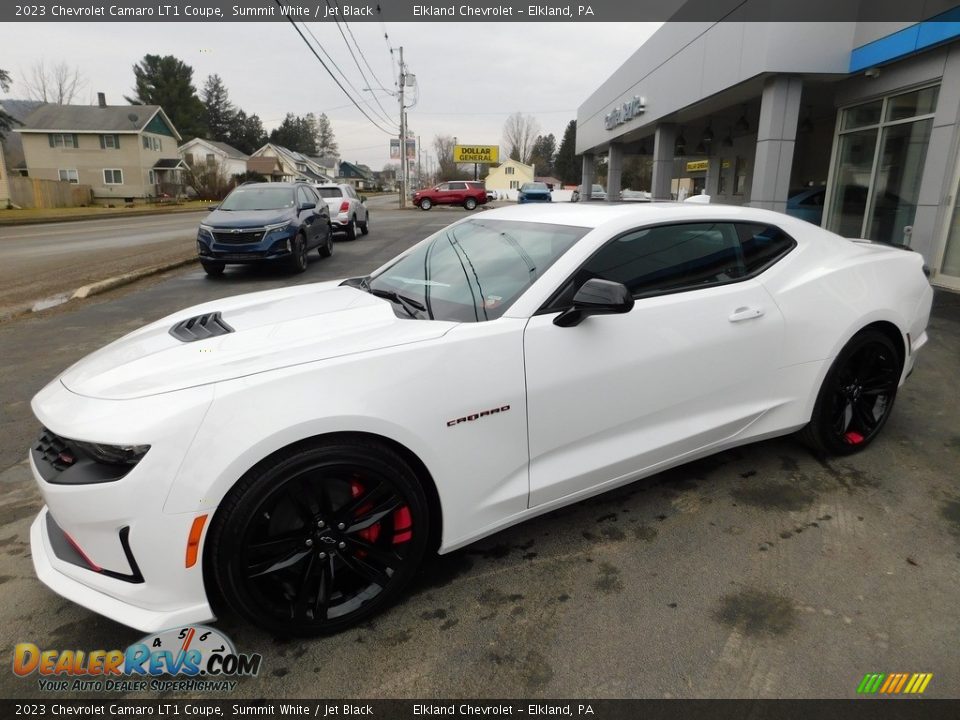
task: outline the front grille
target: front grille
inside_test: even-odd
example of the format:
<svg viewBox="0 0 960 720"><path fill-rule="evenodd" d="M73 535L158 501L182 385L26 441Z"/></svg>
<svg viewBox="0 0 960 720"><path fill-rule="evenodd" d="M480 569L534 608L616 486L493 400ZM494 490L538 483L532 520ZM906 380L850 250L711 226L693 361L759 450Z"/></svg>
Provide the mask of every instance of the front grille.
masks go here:
<svg viewBox="0 0 960 720"><path fill-rule="evenodd" d="M216 242L226 244L251 244L258 243L262 240L265 231L261 229L255 230L248 230L236 232L219 230L213 232Z"/></svg>
<svg viewBox="0 0 960 720"><path fill-rule="evenodd" d="M46 464L58 472L62 471L73 465L77 458L76 452L70 448L67 441L45 428L34 448L37 454Z"/></svg>
<svg viewBox="0 0 960 720"><path fill-rule="evenodd" d="M191 342L201 340L234 332L233 328L224 321L219 311L192 317L176 324L168 331L172 336L183 342Z"/></svg>

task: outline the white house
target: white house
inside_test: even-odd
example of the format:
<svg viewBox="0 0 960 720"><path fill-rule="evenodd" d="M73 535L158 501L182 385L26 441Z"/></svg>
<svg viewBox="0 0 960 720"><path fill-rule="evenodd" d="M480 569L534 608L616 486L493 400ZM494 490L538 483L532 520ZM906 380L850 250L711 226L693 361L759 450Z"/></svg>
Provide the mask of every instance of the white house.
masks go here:
<svg viewBox="0 0 960 720"><path fill-rule="evenodd" d="M245 173L247 169L247 161L249 156L226 143L200 138L196 138L178 147L178 151L180 156L186 164L195 167L205 165L222 165L227 178Z"/></svg>
<svg viewBox="0 0 960 720"><path fill-rule="evenodd" d="M313 159L303 154L272 143L267 143L252 154L247 161L247 169L265 176L272 182L288 182L298 180L313 183L331 182L331 176Z"/></svg>

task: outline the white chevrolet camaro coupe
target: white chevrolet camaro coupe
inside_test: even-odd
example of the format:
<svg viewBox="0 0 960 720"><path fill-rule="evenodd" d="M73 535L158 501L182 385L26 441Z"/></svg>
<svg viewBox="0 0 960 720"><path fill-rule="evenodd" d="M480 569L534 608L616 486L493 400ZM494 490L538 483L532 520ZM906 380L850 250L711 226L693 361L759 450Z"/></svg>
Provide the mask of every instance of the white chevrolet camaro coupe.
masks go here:
<svg viewBox="0 0 960 720"><path fill-rule="evenodd" d="M845 238L783 214L743 207L657 203L646 205L538 204L474 214L432 235L368 276L244 295L189 308L137 330L73 365L36 395L31 405L44 430L29 457L46 504L31 528L32 557L39 579L66 598L144 632L210 620L219 599L249 621L277 633L307 635L337 632L383 609L404 590L427 551L449 552L528 518L723 449L796 431L819 453L846 454L865 448L879 433L926 337L932 293L918 252Z"/></svg>

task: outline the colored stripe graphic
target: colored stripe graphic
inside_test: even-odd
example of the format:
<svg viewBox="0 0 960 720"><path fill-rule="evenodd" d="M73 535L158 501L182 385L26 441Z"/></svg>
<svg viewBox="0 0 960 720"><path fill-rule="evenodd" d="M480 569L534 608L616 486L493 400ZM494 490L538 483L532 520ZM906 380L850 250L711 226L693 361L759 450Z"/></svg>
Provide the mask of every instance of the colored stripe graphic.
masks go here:
<svg viewBox="0 0 960 720"><path fill-rule="evenodd" d="M863 677L856 690L857 694L872 694L876 693L883 694L923 694L933 677L933 673L867 673Z"/></svg>

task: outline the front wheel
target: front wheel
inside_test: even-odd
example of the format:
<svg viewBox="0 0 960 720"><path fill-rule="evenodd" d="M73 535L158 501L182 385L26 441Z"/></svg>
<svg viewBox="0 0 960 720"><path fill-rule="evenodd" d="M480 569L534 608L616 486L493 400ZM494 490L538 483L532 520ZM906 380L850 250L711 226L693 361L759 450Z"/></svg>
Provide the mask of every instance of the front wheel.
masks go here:
<svg viewBox="0 0 960 720"><path fill-rule="evenodd" d="M222 275L225 269L225 263L219 261L201 260L201 265L208 276L215 277Z"/></svg>
<svg viewBox="0 0 960 720"><path fill-rule="evenodd" d="M408 584L426 552L430 519L426 496L414 472L400 456L379 443L356 439L339 439L283 450L254 467L228 494L214 516L207 548L208 580L214 581L223 598L244 618L266 630L284 635L308 636L335 633L356 624L387 607Z"/></svg>
<svg viewBox="0 0 960 720"><path fill-rule="evenodd" d="M897 392L901 370L900 358L891 340L878 330L867 329L855 335L839 354L827 374L818 395L810 422L800 433L800 438L816 451L832 455L847 455L864 449L879 433L892 411Z"/></svg>
<svg viewBox="0 0 960 720"><path fill-rule="evenodd" d="M471 211L477 207L477 203L476 199L472 198L468 198L464 201L463 206L466 210Z"/></svg>
<svg viewBox="0 0 960 720"><path fill-rule="evenodd" d="M319 257L326 258L331 256L333 252L333 241L332 237L333 233L332 229L328 224L328 230L325 241L318 248Z"/></svg>
<svg viewBox="0 0 960 720"><path fill-rule="evenodd" d="M425 198L420 201L419 206L421 210L425 211L429 211L433 205L431 200Z"/></svg>
<svg viewBox="0 0 960 720"><path fill-rule="evenodd" d="M298 234L292 241L290 263L292 271L296 273L301 273L306 271L308 262L307 254L308 252L306 240L302 234Z"/></svg>

